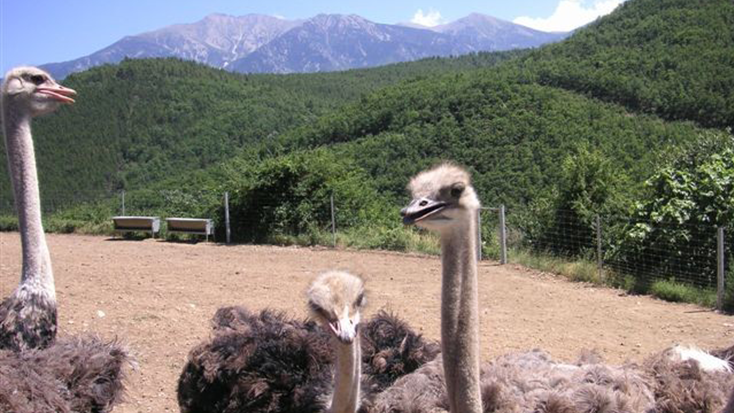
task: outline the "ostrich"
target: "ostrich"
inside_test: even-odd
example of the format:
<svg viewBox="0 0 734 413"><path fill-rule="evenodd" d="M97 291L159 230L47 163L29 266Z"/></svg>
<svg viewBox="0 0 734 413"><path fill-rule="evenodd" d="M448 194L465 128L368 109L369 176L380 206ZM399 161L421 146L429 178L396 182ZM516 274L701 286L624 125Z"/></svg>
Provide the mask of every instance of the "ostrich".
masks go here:
<svg viewBox="0 0 734 413"><path fill-rule="evenodd" d="M401 213L406 224L415 224L438 232L441 238L442 280L442 299L441 322L443 358L438 358L396 381L392 387L374 396L364 405L363 412L439 412L443 411L460 412L613 412L712 412L725 403L728 390L734 385L734 377L727 369L726 362L694 349L675 347L651 356L641 365L629 364L618 366L605 365L596 355L586 354L575 364L556 363L545 353L539 350L502 356L480 367L478 357L477 298L477 281L475 247L475 224L479 203L466 171L451 164L442 164L413 178L408 186L414 199Z"/></svg>
<svg viewBox="0 0 734 413"><path fill-rule="evenodd" d="M215 335L212 341L199 346L192 351L179 381L178 392L179 404L182 412L330 412L339 413L356 411L360 398L361 365L358 332L361 311L365 303L363 280L347 272L329 271L317 277L308 290L308 306L314 320L305 322L289 319L282 314L267 309L255 315L240 307L221 308L214 317ZM335 351L335 372L332 380L332 363Z"/></svg>
<svg viewBox="0 0 734 413"><path fill-rule="evenodd" d="M437 356L439 350L436 344L426 341L395 316L382 311L367 323L362 322L360 310L365 303L362 282L359 278L344 272L331 271L319 276L308 290L310 312L313 316L311 321L292 320L281 313L270 310L252 313L241 307L225 307L218 310L213 318L213 338L192 349L178 383L178 400L182 413L195 412L323 412L332 407L332 411L354 411L361 398L358 393L379 392L390 386L398 377L412 372ZM358 330L362 339L358 342L345 342L353 333L356 340ZM356 380L361 368L361 380Z"/></svg>
<svg viewBox="0 0 734 413"><path fill-rule="evenodd" d="M476 245L476 223L480 204L476 194L470 184L469 173L450 164L445 164L419 174L412 179L409 186L413 199L401 212L405 224L414 224L440 233L442 270L441 315L441 347L449 410L455 412L478 413L482 411L480 384L478 293Z"/></svg>
<svg viewBox="0 0 734 413"><path fill-rule="evenodd" d="M2 86L2 119L5 132L5 141L10 175L15 195L15 203L18 214L23 256L21 279L20 284L10 296L0 304L0 349L5 348L16 350L47 347L55 341L57 327L57 313L54 280L49 253L42 226L40 202L35 156L30 124L32 118L54 111L62 103L73 103L74 90L59 85L46 73L37 68L21 67L9 71Z"/></svg>
<svg viewBox="0 0 734 413"><path fill-rule="evenodd" d="M361 279L345 272L330 271L323 274L314 281L308 291L308 305L314 319L332 334L332 347L336 349L335 373L332 399L328 411L332 413L355 413L360 402L361 358L361 346L357 331L360 320L360 313L365 303L364 285Z"/></svg>
<svg viewBox="0 0 734 413"><path fill-rule="evenodd" d="M9 170L15 194L16 207L18 212L23 255L21 282L12 295L0 304L0 411L24 412L107 412L120 401L124 392L124 365L130 362L125 347L116 342L104 343L96 337L56 339L57 315L54 281L49 253L42 226L39 193L32 137L30 127L31 118L53 111L62 103L73 103L74 90L58 85L45 71L31 67L19 67L8 72L1 89L2 119L5 133Z"/></svg>

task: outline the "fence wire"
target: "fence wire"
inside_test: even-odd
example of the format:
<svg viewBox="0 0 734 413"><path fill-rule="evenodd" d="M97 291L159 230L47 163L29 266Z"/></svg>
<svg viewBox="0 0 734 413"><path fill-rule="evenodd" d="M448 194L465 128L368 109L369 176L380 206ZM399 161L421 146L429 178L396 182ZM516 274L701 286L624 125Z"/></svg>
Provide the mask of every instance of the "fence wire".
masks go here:
<svg viewBox="0 0 734 413"><path fill-rule="evenodd" d="M534 252L572 260L581 259L599 263L601 272L608 275L632 276L638 284L648 286L658 281L668 281L708 289L717 289L717 266L720 259L717 255L717 227L713 225L659 223L632 217L612 217L593 214L582 214L569 210L554 211L552 215L545 215L526 210L518 209L508 211L508 248L518 250L522 249ZM725 228L724 256L726 274L734 278L731 258L734 253L734 227Z"/></svg>

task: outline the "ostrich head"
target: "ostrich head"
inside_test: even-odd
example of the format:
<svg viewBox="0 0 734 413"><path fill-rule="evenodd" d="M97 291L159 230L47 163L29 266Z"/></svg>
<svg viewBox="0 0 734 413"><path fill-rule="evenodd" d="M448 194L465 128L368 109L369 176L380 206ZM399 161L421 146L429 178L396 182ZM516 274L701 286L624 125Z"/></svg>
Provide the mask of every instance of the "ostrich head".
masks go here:
<svg viewBox="0 0 734 413"><path fill-rule="evenodd" d="M479 209L480 205L476 194L471 184L469 173L463 169L450 163L443 163L429 170L420 173L411 180L408 186L412 199L409 205L401 210L404 224L415 224L424 228L440 232L473 217L470 213Z"/></svg>
<svg viewBox="0 0 734 413"><path fill-rule="evenodd" d="M11 104L28 113L33 117L45 114L56 110L60 103L74 103L72 97L77 93L73 90L59 85L49 74L42 70L34 67L19 67L9 71L6 75L2 87L2 105Z"/></svg>
<svg viewBox="0 0 734 413"><path fill-rule="evenodd" d="M353 342L357 336L361 308L365 305L364 284L361 278L346 272L338 271L330 271L320 275L311 285L308 291L309 308L315 320L324 326L326 330L342 343L349 344Z"/></svg>

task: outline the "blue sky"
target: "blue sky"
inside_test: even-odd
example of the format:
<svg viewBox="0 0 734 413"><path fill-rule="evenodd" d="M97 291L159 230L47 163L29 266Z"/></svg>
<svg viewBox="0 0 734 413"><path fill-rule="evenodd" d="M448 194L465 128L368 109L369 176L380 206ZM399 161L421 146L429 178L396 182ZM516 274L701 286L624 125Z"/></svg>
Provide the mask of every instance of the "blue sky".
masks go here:
<svg viewBox="0 0 734 413"><path fill-rule="evenodd" d="M415 22L432 25L453 21L472 12L477 12L547 31L572 29L611 11L623 0L400 0L321 0L299 1L276 0L260 1L238 0L212 0L206 1L184 0L0 0L0 74L19 64L39 64L69 60L92 53L115 42L124 36L157 29L172 24L194 22L214 12L236 15L255 13L273 15L289 19L306 18L322 13L357 14L379 23Z"/></svg>

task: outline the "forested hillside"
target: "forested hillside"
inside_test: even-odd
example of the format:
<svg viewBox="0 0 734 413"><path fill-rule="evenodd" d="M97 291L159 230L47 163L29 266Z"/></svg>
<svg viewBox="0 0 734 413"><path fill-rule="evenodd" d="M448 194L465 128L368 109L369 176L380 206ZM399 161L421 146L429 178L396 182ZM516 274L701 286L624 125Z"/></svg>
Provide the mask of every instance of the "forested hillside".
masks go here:
<svg viewBox="0 0 734 413"><path fill-rule="evenodd" d="M378 88L407 79L439 73L470 70L476 67L490 66L523 52L504 52L469 55L456 59L428 59L367 70L358 70L336 73L282 76L272 75L238 75L194 63L171 59L127 60L118 65L108 65L70 76L63 83L79 92L77 103L34 121L34 133L42 191L52 200L67 196L71 202L81 202L110 194L113 190L145 187L159 180L208 167L233 156L252 144L271 140L288 129L314 121L321 115ZM5 165L3 161L0 165L0 196L7 208L11 195Z"/></svg>
<svg viewBox="0 0 734 413"><path fill-rule="evenodd" d="M541 48L506 66L510 76L524 81L560 87L624 105L631 110L655 113L667 119L687 119L712 127L730 127L734 125L734 25L734 2L727 0L632 0L624 3L613 13L579 30L566 41Z"/></svg>

